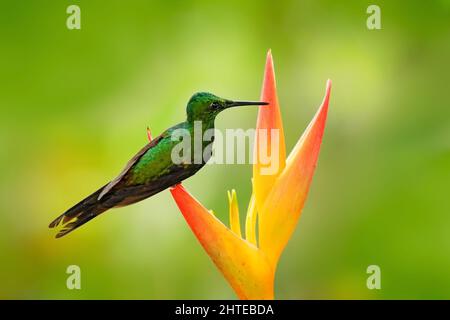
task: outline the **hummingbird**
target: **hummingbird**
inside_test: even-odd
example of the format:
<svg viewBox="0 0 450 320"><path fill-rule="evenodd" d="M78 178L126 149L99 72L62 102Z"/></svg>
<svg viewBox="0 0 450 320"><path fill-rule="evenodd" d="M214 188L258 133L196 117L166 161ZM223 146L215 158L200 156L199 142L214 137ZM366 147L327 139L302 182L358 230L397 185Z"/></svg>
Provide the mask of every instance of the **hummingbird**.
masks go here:
<svg viewBox="0 0 450 320"><path fill-rule="evenodd" d="M187 103L186 112L186 120L166 130L143 147L126 165L117 177L66 211L50 223L49 228L54 228L62 224L62 229L56 234L57 239L76 229L102 213L112 208L127 206L143 200L179 183L192 176L204 166L211 156L211 152L205 152L200 161L192 161L174 162L172 158L172 149L180 143L179 139L173 139L175 130L184 130L190 134L193 143L195 126L200 122L202 132L213 128L216 116L222 111L233 107L254 105L258 106L267 105L267 102L247 101L234 101L221 98L213 94L205 92L198 92L193 95ZM201 148L202 156L205 150L214 140L214 130L210 141L206 142L202 139Z"/></svg>

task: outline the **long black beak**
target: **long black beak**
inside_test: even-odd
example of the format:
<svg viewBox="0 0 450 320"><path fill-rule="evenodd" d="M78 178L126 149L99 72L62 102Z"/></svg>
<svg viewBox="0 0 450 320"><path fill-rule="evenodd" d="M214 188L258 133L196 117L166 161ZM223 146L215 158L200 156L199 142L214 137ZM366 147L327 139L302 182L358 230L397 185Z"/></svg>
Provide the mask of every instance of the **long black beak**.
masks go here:
<svg viewBox="0 0 450 320"><path fill-rule="evenodd" d="M266 102L248 101L229 101L231 102L227 103L227 108L241 106L257 105L255 106L267 105L270 103Z"/></svg>

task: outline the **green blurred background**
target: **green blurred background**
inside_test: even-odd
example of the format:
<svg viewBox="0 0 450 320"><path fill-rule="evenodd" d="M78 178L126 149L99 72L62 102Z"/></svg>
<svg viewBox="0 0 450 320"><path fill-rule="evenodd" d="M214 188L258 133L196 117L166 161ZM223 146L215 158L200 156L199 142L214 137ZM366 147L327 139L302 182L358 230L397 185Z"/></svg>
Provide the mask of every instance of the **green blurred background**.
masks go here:
<svg viewBox="0 0 450 320"><path fill-rule="evenodd" d="M329 117L317 170L306 205L296 231L282 257L276 277L276 297L282 299L338 298L387 299L422 298L450 298L450 105L448 101L450 62L450 1L431 1L425 4L402 1L355 1L343 4L336 1L74 1L0 1L0 298L222 299L236 297L193 236L168 191L129 207L113 210L59 241L46 226L53 218L116 175L131 156L146 143L146 125L150 126L154 135L184 119L185 104L194 91L206 90L231 99L258 99L267 49L272 48L288 149L292 148L321 101L327 78L334 80ZM251 165L209 165L184 184L207 208L212 208L223 221L228 220L226 190L236 187L243 212L251 192ZM254 128L256 108L224 112L217 121L218 128ZM381 6L382 31L366 29L366 9L371 3ZM67 290L65 269L72 263L81 266L81 290ZM66 7L73 3L81 7L81 30L66 29ZM372 264L381 266L381 290L366 289L366 267Z"/></svg>

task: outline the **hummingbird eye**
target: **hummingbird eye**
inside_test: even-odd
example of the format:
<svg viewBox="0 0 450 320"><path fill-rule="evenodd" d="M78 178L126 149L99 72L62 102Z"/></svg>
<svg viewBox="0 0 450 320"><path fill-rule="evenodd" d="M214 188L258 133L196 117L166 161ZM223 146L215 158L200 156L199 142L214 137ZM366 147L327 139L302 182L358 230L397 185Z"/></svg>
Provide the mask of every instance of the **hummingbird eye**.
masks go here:
<svg viewBox="0 0 450 320"><path fill-rule="evenodd" d="M210 106L211 106L212 109L218 109L220 106L221 105L217 102L212 102Z"/></svg>

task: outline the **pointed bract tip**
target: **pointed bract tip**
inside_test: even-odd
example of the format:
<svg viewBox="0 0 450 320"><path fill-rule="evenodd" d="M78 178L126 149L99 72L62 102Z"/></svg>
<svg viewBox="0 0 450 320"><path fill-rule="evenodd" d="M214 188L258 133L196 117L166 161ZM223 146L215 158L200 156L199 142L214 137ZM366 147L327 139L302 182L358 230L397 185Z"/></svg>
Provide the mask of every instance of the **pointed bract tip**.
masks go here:
<svg viewBox="0 0 450 320"><path fill-rule="evenodd" d="M267 53L266 60L266 67L269 66L270 66L272 70L273 68L273 58L272 53L270 48Z"/></svg>
<svg viewBox="0 0 450 320"><path fill-rule="evenodd" d="M325 95L323 100L322 105L326 105L327 108L328 106L328 104L331 90L332 84L332 83L331 79L328 79L326 85L326 90Z"/></svg>

